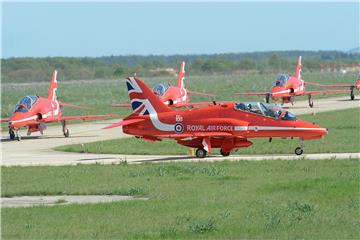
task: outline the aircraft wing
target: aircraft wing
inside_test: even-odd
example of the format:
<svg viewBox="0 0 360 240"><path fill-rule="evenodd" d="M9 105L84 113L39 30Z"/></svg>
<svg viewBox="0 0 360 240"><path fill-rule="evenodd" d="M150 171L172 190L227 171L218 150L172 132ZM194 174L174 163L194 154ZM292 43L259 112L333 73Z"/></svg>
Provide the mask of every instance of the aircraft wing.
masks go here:
<svg viewBox="0 0 360 240"><path fill-rule="evenodd" d="M248 92L244 93L235 93L236 95L251 96L262 96L271 95L271 93L269 92Z"/></svg>
<svg viewBox="0 0 360 240"><path fill-rule="evenodd" d="M312 94L310 95L321 94L335 93L340 92L350 92L350 90L319 90L315 91L308 91L304 92L304 95L308 95Z"/></svg>
<svg viewBox="0 0 360 240"><path fill-rule="evenodd" d="M104 128L102 129L107 129L123 126L135 123L144 121L146 119L130 119L128 120L124 120L114 124L107 126Z"/></svg>
<svg viewBox="0 0 360 240"><path fill-rule="evenodd" d="M10 120L5 118L0 120L2 121L0 122L8 122Z"/></svg>
<svg viewBox="0 0 360 240"><path fill-rule="evenodd" d="M329 85L316 83L310 82L305 82L305 84L310 85L324 87L336 88L337 87L349 87L349 88L354 86L355 85L345 84L341 84Z"/></svg>
<svg viewBox="0 0 360 240"><path fill-rule="evenodd" d="M186 91L190 94L197 95L210 96L214 97L217 95L207 93L197 92L188 90Z"/></svg>
<svg viewBox="0 0 360 240"><path fill-rule="evenodd" d="M116 114L110 114L106 115L93 115L77 116L73 116L61 117L58 119L59 121L64 120L78 120L95 119L106 118L114 116L116 116Z"/></svg>
<svg viewBox="0 0 360 240"><path fill-rule="evenodd" d="M112 107L124 107L129 108L132 106L129 104L111 104Z"/></svg>

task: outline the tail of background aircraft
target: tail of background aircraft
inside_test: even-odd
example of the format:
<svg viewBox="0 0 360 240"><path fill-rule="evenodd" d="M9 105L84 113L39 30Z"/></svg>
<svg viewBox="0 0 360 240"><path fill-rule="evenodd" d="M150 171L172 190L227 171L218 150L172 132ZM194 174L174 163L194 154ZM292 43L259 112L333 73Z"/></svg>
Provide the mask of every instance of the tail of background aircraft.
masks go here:
<svg viewBox="0 0 360 240"><path fill-rule="evenodd" d="M178 78L177 87L181 88L181 89L185 88L184 84L185 76L185 62L183 61L180 67L179 74L178 73Z"/></svg>
<svg viewBox="0 0 360 240"><path fill-rule="evenodd" d="M57 86L58 88L57 81L57 73L58 73L56 69L53 72L51 81L50 86L48 93L48 97L46 97L50 100L55 101L57 98Z"/></svg>
<svg viewBox="0 0 360 240"><path fill-rule="evenodd" d="M301 79L301 56L299 56L297 65L295 73L295 77L299 79Z"/></svg>
<svg viewBox="0 0 360 240"><path fill-rule="evenodd" d="M127 88L131 104L132 109L134 114L141 115L150 115L163 112L168 112L173 110L162 103L160 99L153 93L151 89L149 89L145 83L135 77L129 77L126 81Z"/></svg>

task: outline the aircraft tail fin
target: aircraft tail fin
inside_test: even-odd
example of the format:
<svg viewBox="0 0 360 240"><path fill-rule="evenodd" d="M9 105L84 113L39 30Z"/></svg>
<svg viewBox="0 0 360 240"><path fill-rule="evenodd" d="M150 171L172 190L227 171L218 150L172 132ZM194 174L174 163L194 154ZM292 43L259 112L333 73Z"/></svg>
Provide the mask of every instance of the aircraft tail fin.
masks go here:
<svg viewBox="0 0 360 240"><path fill-rule="evenodd" d="M301 79L302 75L301 77L301 56L299 56L297 65L295 73L295 77L299 79Z"/></svg>
<svg viewBox="0 0 360 240"><path fill-rule="evenodd" d="M148 115L165 112L174 111L164 104L152 91L146 84L136 77L130 77L126 79L126 84L130 100L132 111L133 109L133 114L141 116L144 115Z"/></svg>
<svg viewBox="0 0 360 240"><path fill-rule="evenodd" d="M183 61L180 67L179 74L178 73L178 78L177 87L181 88L181 89L185 88L184 84L185 76L185 62Z"/></svg>
<svg viewBox="0 0 360 240"><path fill-rule="evenodd" d="M48 97L46 97L50 100L55 101L57 98L57 86L58 88L57 79L57 75L58 71L55 69L53 72L51 81L50 86L48 93Z"/></svg>

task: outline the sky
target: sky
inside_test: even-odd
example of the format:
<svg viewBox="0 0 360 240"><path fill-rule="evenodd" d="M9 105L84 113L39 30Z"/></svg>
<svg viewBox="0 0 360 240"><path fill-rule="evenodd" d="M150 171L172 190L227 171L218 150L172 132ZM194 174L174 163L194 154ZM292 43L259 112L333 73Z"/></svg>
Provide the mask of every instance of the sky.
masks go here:
<svg viewBox="0 0 360 240"><path fill-rule="evenodd" d="M20 57L73 56L77 57L88 56L93 57L115 55L151 55L232 53L245 52L282 50L336 50L347 51L359 46L359 1L347 2L271 2L179 2L175 3L155 2L140 2L136 3L122 2L80 2L76 3L66 2L51 3L47 2L17 2L2 2L1 37L1 58Z"/></svg>

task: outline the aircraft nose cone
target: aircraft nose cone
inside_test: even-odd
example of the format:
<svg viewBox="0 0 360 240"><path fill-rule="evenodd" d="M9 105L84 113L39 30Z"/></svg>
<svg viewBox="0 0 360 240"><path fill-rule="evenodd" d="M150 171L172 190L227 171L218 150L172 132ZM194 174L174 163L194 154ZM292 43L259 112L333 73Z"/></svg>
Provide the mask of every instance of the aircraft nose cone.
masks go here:
<svg viewBox="0 0 360 240"><path fill-rule="evenodd" d="M328 134L328 130L327 128L323 128L319 126L315 125L314 126L313 134L315 137L319 137L319 138L323 137Z"/></svg>
<svg viewBox="0 0 360 240"><path fill-rule="evenodd" d="M30 117L28 114L19 112L16 112L10 117L9 122L9 126L13 127L14 128L19 128L25 126L35 119L35 117Z"/></svg>

